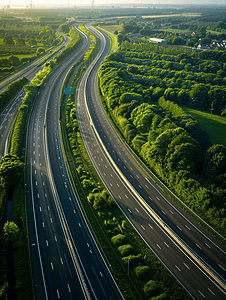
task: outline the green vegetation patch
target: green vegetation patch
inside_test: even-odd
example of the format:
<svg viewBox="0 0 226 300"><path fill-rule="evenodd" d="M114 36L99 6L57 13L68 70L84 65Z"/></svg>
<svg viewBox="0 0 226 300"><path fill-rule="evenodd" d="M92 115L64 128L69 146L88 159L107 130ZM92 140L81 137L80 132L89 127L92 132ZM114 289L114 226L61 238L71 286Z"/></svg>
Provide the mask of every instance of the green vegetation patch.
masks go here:
<svg viewBox="0 0 226 300"><path fill-rule="evenodd" d="M226 147L226 118L208 113L193 109L185 107L183 107L183 110L187 113L191 115L198 121L200 128L206 131L209 135L212 144L222 144Z"/></svg>

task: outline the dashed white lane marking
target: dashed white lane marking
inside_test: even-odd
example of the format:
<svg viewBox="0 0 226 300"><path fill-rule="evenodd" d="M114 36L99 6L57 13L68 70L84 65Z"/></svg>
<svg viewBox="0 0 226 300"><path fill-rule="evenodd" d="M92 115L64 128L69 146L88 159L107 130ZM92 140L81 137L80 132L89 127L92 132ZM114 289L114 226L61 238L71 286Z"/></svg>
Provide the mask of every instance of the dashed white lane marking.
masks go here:
<svg viewBox="0 0 226 300"><path fill-rule="evenodd" d="M218 264L220 268L221 266L222 270L226 271L224 267L222 265Z"/></svg>
<svg viewBox="0 0 226 300"><path fill-rule="evenodd" d="M184 262L183 264L187 267L185 268L190 269L190 267L188 267Z"/></svg>
<svg viewBox="0 0 226 300"><path fill-rule="evenodd" d="M205 296L206 295L202 294L202 292L198 290L198 292L203 296L201 297L205 298Z"/></svg>
<svg viewBox="0 0 226 300"><path fill-rule="evenodd" d="M208 289L214 296L215 294L209 287Z"/></svg>
<svg viewBox="0 0 226 300"><path fill-rule="evenodd" d="M180 271L181 271L177 265L175 265L176 268Z"/></svg>

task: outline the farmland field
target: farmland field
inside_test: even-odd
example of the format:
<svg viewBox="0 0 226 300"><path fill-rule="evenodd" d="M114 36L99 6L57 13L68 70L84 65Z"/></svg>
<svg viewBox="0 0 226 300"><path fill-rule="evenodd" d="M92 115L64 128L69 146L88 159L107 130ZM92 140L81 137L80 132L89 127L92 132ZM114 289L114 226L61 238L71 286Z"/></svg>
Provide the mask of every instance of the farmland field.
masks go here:
<svg viewBox="0 0 226 300"><path fill-rule="evenodd" d="M185 107L182 107L185 112L191 115L198 121L200 128L204 130L209 134L210 138L212 144L222 144L226 147L226 118L215 115L210 116L212 115L209 113L202 112L200 111Z"/></svg>

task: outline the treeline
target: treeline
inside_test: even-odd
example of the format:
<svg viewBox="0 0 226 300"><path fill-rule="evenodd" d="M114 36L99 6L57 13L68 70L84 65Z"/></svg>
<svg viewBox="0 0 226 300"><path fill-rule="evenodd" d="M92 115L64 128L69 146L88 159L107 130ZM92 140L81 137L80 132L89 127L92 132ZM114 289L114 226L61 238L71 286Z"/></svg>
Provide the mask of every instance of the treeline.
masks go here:
<svg viewBox="0 0 226 300"><path fill-rule="evenodd" d="M70 39L70 43L68 45L61 53L54 58L54 63L57 64L63 61L66 57L71 56L74 52L78 50L82 43L82 40L80 36L75 30L74 28L71 28L69 32Z"/></svg>
<svg viewBox="0 0 226 300"><path fill-rule="evenodd" d="M28 83L28 79L24 77L23 78L16 81L12 83L8 86L6 90L1 93L0 94L0 112L2 112L5 108L13 99L19 92L23 87L24 85Z"/></svg>
<svg viewBox="0 0 226 300"><path fill-rule="evenodd" d="M215 51L208 51L205 55L205 51L201 53L193 53L179 49L169 48L163 53L158 53L161 46L145 44L137 44L133 45L125 41L118 51L107 58L104 64L105 71L110 70L114 72L114 76L118 75L123 78L123 81L133 83L133 91L136 92L141 88L143 89L142 95L145 96L146 102L151 101L156 101L162 96L169 100L195 108L208 111L213 104L215 114L226 115L226 60L225 53L220 50L218 55ZM122 92L129 90L126 83L121 89ZM104 80L110 80L108 75ZM110 106L114 105L113 101ZM208 60L204 59L208 56Z"/></svg>
<svg viewBox="0 0 226 300"><path fill-rule="evenodd" d="M182 110L175 102L181 103L202 109L209 109L211 102L216 112L222 113L226 107L226 85L210 85L214 83L202 84L197 83L192 70L186 73L193 79L175 78L176 71L172 70L168 61L184 64L184 60L190 60L193 54L183 53L179 54L178 50L168 49L165 64L169 66L161 71L166 72L164 77L157 73L162 69L154 67L155 57L164 61L163 56L156 52L161 47L149 45L136 45L125 42L117 52L108 56L101 66L99 73L100 90L105 100L105 106L127 141L136 152L146 163L184 202L224 236L226 231L226 202L221 200L226 198L226 148L222 145L212 145L206 132L200 129L196 121ZM208 65L208 61L201 60L200 56L195 54L193 58L201 63ZM214 61L217 65L222 67L221 71L224 72L224 64ZM166 78L171 72L175 74L170 78ZM150 60L150 67L146 60ZM156 75L149 75L156 71ZM133 58L138 55L139 59ZM139 64L134 63L135 59ZM176 88L172 83L176 83Z"/></svg>

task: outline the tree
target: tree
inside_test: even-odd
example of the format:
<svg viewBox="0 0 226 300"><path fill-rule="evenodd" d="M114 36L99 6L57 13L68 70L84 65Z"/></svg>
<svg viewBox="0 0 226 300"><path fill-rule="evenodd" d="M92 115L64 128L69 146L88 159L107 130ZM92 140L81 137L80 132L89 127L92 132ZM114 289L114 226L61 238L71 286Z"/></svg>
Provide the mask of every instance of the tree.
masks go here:
<svg viewBox="0 0 226 300"><path fill-rule="evenodd" d="M195 84L191 89L190 94L191 100L190 104L194 107L202 109L202 110L209 109L209 104L208 87L204 84L200 83L202 84Z"/></svg>
<svg viewBox="0 0 226 300"><path fill-rule="evenodd" d="M146 295L150 297L158 296L162 291L162 289L157 285L155 281L151 280L149 281L145 284L143 289Z"/></svg>
<svg viewBox="0 0 226 300"><path fill-rule="evenodd" d="M62 24L59 26L59 30L64 33L69 33L69 28L68 24Z"/></svg>
<svg viewBox="0 0 226 300"><path fill-rule="evenodd" d="M6 45L14 45L14 42L11 36L7 35L9 36L5 36L3 40L3 44Z"/></svg>
<svg viewBox="0 0 226 300"><path fill-rule="evenodd" d="M173 39L173 44L176 45L184 45L186 42L183 38L177 37Z"/></svg>
<svg viewBox="0 0 226 300"><path fill-rule="evenodd" d="M20 64L20 61L18 57L17 56L13 56L13 55L9 57L9 61L11 65L16 66Z"/></svg>
<svg viewBox="0 0 226 300"><path fill-rule="evenodd" d="M216 28L226 29L226 23L223 21L218 21L216 25Z"/></svg>
<svg viewBox="0 0 226 300"><path fill-rule="evenodd" d="M20 160L16 155L7 154L1 159L0 164L0 175L2 178L8 190L10 189L14 189L15 186L21 181L21 177L23 169L23 164Z"/></svg>
<svg viewBox="0 0 226 300"><path fill-rule="evenodd" d="M6 241L7 244L10 245L17 241L20 235L20 231L18 225L13 222L11 222L7 221L4 226L3 230Z"/></svg>
<svg viewBox="0 0 226 300"><path fill-rule="evenodd" d="M36 52L37 55L42 55L40 54L45 53L45 49L41 47L39 47Z"/></svg>
<svg viewBox="0 0 226 300"><path fill-rule="evenodd" d="M25 46L26 44L23 38L19 38L15 40L16 45L21 46Z"/></svg>

